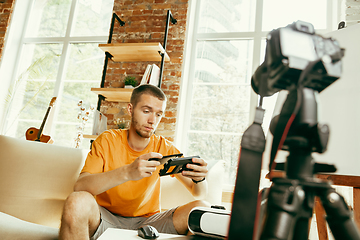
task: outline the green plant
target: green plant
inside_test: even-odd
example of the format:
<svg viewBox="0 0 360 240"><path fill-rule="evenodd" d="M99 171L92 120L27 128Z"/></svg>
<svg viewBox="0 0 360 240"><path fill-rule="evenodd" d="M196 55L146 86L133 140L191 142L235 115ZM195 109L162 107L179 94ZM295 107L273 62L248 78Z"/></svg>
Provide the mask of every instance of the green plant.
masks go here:
<svg viewBox="0 0 360 240"><path fill-rule="evenodd" d="M119 129L126 129L128 128L129 122L123 118L121 119L119 118L114 121L114 122L117 126Z"/></svg>
<svg viewBox="0 0 360 240"><path fill-rule="evenodd" d="M137 82L135 77L131 76L126 76L124 80L124 84L126 85L130 85L134 87L138 86L137 85Z"/></svg>

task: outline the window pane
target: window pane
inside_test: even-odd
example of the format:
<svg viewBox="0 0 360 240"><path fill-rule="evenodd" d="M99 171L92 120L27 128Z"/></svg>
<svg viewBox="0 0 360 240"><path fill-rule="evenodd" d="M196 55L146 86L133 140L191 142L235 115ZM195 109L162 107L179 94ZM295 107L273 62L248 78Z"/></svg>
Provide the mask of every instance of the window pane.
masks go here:
<svg viewBox="0 0 360 240"><path fill-rule="evenodd" d="M89 43L85 44L70 44L70 57L68 63L66 75L66 81L82 80L91 81L96 81L99 83L95 87L99 87L101 79L105 55L103 51L98 47L98 43Z"/></svg>
<svg viewBox="0 0 360 240"><path fill-rule="evenodd" d="M90 90L91 87L98 87L99 84L95 83L70 83L68 82L64 84L63 95L61 101L58 105L60 108L58 117L60 122L66 122L77 123L77 117L80 109L76 106L81 99L84 103L84 107L90 105L90 103L94 105L97 101L97 97L96 94L92 93ZM91 135L91 132L86 133ZM92 122L92 119L88 120Z"/></svg>
<svg viewBox="0 0 360 240"><path fill-rule="evenodd" d="M7 133L11 133L19 138L24 137L25 131L30 127L40 128L47 109L54 93L54 86L59 64L62 46L61 44L24 44L24 50L20 64L20 73L17 79L11 87L11 90L8 97L7 104L11 110L7 114L7 125L5 129L7 129ZM17 123L24 122L21 124Z"/></svg>
<svg viewBox="0 0 360 240"><path fill-rule="evenodd" d="M199 42L197 50L197 57L195 65L195 76L193 90L191 118L191 130L234 132L248 124L248 119L250 95L251 59L252 41L244 40L240 41L213 41Z"/></svg>
<svg viewBox="0 0 360 240"><path fill-rule="evenodd" d="M84 0L79 0L76 10L76 14L75 25L72 31L72 35L77 36L107 36L109 33L109 29L111 18L112 11L113 7L113 0L96 0L92 1Z"/></svg>
<svg viewBox="0 0 360 240"><path fill-rule="evenodd" d="M70 11L71 0L35 0L28 25L27 32L27 37L61 37L65 36L66 29Z"/></svg>
<svg viewBox="0 0 360 240"><path fill-rule="evenodd" d="M97 104L97 95L89 91L93 87L99 87L102 73L104 58L104 53L98 48L97 44L90 43L86 44L70 44L70 57L68 62L66 77L64 81L61 101L58 105L59 111L58 119L55 123L56 132L54 138L62 140L56 144L74 147L74 140L77 135L77 129L81 122L77 118L79 111L78 103L81 99L83 101L83 105L87 110L91 105ZM86 129L82 132L85 134L92 134L92 129L93 118L91 114L85 125Z"/></svg>
<svg viewBox="0 0 360 240"><path fill-rule="evenodd" d="M189 156L192 155L198 155L202 158L209 162L221 160L226 160L226 167L225 178L224 180L226 184L235 184L235 181L238 163L238 159L240 147L240 142L241 136L238 135L236 136L217 134L207 134L189 133L188 137L189 141L187 148Z"/></svg>
<svg viewBox="0 0 360 240"><path fill-rule="evenodd" d="M262 29L264 31L269 31L276 28L283 27L295 21L300 20L312 23L316 29L326 29L327 11L327 0L305 0L301 1L291 0L264 0L263 10Z"/></svg>
<svg viewBox="0 0 360 240"><path fill-rule="evenodd" d="M20 138L24 138L26 130L31 127L34 127L39 129L43 121L53 95L54 85L54 81L43 82L43 81L38 82L34 81L25 81L24 83L26 90L25 94L20 92L15 95L16 99L14 99L13 104L7 123L7 133L11 133L13 137Z"/></svg>
<svg viewBox="0 0 360 240"><path fill-rule="evenodd" d="M255 13L255 1L249 0L202 0L201 5L199 23L198 32L201 33L236 32L254 31Z"/></svg>
<svg viewBox="0 0 360 240"><path fill-rule="evenodd" d="M55 125L54 138L54 144L64 146L70 147L74 147L75 146L76 130L78 125L76 124L62 123L58 123ZM90 147L90 141L87 139L83 139L80 148L87 149L91 148ZM91 132L92 126L92 124L90 127L89 123L86 127L85 131L90 132Z"/></svg>
<svg viewBox="0 0 360 240"><path fill-rule="evenodd" d="M216 132L220 132L241 133L245 130L249 123L250 93L250 86L238 86L194 86L191 116L191 122L190 129L192 130Z"/></svg>
<svg viewBox="0 0 360 240"><path fill-rule="evenodd" d="M237 41L203 41L198 43L197 48L197 53L195 65L195 83L224 83L249 84L251 76L252 57L253 41L251 40L239 40Z"/></svg>
<svg viewBox="0 0 360 240"><path fill-rule="evenodd" d="M61 100L58 105L59 109L59 114L55 123L55 132L54 139L62 141L56 143L64 146L74 147L74 140L77 136L78 128L80 126L81 122L77 117L80 112L78 105L78 103L81 99L83 102L83 107L87 110L89 110L90 106L97 103L97 98L96 94L92 93L90 90L91 87L98 87L99 83L73 82L65 82L64 85L63 94ZM93 117L93 113L94 112L90 111L89 119L85 123L85 129L82 134L92 134Z"/></svg>
<svg viewBox="0 0 360 240"><path fill-rule="evenodd" d="M231 166L237 162L240 140L242 134L249 124L250 96L250 87L253 41L251 40L235 40L231 41L201 41L197 43L197 48L195 66L195 77L193 81L191 113L190 114L190 124L187 149L192 154L198 154L206 160L225 160L228 164L228 172L226 182L232 184L236 173L236 168Z"/></svg>

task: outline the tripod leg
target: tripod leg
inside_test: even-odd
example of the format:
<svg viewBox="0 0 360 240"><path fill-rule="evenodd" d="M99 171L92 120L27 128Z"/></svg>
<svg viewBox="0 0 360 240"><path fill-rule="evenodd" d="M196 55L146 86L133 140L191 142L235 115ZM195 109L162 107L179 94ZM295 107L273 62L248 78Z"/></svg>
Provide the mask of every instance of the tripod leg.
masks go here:
<svg viewBox="0 0 360 240"><path fill-rule="evenodd" d="M265 221L263 230L261 236L260 240L276 240L274 239L283 240L287 240L293 233L297 218L297 214L301 207L305 198L305 193L301 186L297 185L287 184L278 184L274 181L273 185L271 186L268 201L267 211L267 215Z"/></svg>
<svg viewBox="0 0 360 240"><path fill-rule="evenodd" d="M334 189L331 188L324 192L324 194L320 196L326 213L327 213L327 221L335 239L348 240L360 240L360 236L357 228L355 224L351 218L350 210L348 208L344 199L340 194L336 193Z"/></svg>

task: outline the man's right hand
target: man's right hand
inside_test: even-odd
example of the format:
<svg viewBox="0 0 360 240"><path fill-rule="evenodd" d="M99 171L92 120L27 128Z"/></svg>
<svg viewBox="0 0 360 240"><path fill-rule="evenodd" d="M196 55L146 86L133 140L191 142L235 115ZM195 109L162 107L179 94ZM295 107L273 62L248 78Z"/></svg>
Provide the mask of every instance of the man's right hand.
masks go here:
<svg viewBox="0 0 360 240"><path fill-rule="evenodd" d="M126 165L127 174L129 182L130 180L134 181L139 180L145 177L150 177L155 170L156 172L156 167L160 165L160 162L156 161L148 161L148 159L153 158L159 158L159 159L163 157L160 153L151 152L143 155L134 160L134 162L128 165Z"/></svg>
<svg viewBox="0 0 360 240"><path fill-rule="evenodd" d="M143 155L139 157L130 164L124 166L111 171L101 173L93 174L85 172L81 173L80 177L75 184L74 189L76 191L87 191L94 195L94 196L102 193L116 186L129 181L134 181L139 180L145 177L150 177L156 169L156 167L160 165L160 162L156 161L148 161L149 158L162 158L162 155L158 153L149 153Z"/></svg>

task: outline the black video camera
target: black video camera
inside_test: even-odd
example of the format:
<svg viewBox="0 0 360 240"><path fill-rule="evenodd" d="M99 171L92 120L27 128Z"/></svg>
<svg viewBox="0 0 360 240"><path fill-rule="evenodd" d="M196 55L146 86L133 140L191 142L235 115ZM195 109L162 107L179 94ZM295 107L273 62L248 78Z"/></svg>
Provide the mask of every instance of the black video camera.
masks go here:
<svg viewBox="0 0 360 240"><path fill-rule="evenodd" d="M252 77L251 85L254 91L262 97L270 96L279 91L284 89L288 89L293 86L298 84L298 81L303 70L312 62L316 62L316 65L303 81L302 85L320 92L340 77L342 69L341 59L344 55L344 49L341 49L337 41L330 38L325 38L315 33L313 24L301 21L297 21L285 27L276 29L270 32L267 38L265 61L259 66Z"/></svg>

